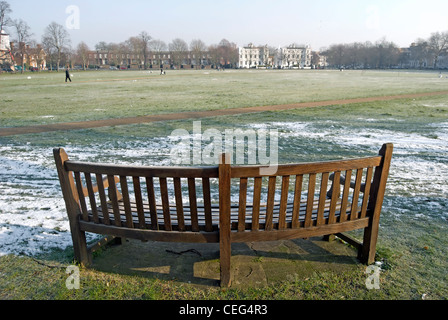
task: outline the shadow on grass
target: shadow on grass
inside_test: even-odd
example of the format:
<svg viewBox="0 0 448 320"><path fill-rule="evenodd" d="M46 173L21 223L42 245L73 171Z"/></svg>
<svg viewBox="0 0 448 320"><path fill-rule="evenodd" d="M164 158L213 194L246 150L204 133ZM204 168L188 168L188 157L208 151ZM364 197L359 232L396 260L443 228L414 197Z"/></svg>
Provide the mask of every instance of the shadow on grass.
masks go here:
<svg viewBox="0 0 448 320"><path fill-rule="evenodd" d="M318 238L312 238L307 240L302 239L267 242L238 243L232 244L232 286L244 287L249 286L263 286L273 284L280 281L304 279L322 271L344 272L359 267L355 249L338 241L328 242ZM219 244L206 244L143 242L128 239L121 245L110 245L94 256L92 268L98 271L128 275L135 275L147 278L166 280L205 286L219 286Z"/></svg>

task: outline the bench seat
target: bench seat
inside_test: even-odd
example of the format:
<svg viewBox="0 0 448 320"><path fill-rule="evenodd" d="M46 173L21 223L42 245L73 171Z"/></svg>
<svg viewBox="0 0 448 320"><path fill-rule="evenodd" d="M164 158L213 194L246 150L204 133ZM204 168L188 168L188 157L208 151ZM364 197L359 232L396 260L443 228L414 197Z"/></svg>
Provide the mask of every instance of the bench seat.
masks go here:
<svg viewBox="0 0 448 320"><path fill-rule="evenodd" d="M137 212L137 204L134 202L130 202L133 220L133 228L137 229L160 230L165 230L163 208L161 204L156 204L157 214L157 220L161 223L152 224L151 219L149 203L143 204L145 220L145 226L140 226L139 219ZM121 218L118 225L114 219L112 204L108 203L108 209L109 223L106 223L101 207L97 208L99 224L103 225L105 224L126 227L125 205L123 201L118 202ZM265 215L260 215L258 226L251 223L253 205L249 203L246 205L245 226L245 230L265 230ZM239 205L235 204L231 206L231 230L238 230L239 210ZM170 205L170 211L171 231L179 231L177 209L175 205ZM211 205L211 212L213 231L219 230L219 205ZM206 225L203 205L197 205L199 231L206 231ZM184 223L186 227L184 231L192 231L191 224L190 206L183 206L183 215ZM291 228L293 212L293 203L291 202L286 205L286 222L287 228ZM273 229L278 229L280 202L274 203L273 222ZM299 222L302 227L305 221L307 201L301 201L300 205ZM319 201L314 199L312 215L312 226L317 226L317 213ZM330 199L325 200L325 207L323 212L324 224L328 224L330 204ZM341 201L339 200L335 203L338 209L335 213L336 223L340 222L340 209ZM95 219L90 209L88 212L88 222L95 223ZM346 219L350 221L350 207L347 205L346 214ZM260 204L261 213L266 208L266 204Z"/></svg>

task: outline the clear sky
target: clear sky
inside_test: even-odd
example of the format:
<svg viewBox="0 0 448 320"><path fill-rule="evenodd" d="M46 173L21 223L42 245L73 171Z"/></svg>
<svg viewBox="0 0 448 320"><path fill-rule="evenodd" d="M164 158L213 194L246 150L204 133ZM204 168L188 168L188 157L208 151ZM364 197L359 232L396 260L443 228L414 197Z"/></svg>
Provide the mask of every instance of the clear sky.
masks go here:
<svg viewBox="0 0 448 320"><path fill-rule="evenodd" d="M54 21L69 28L73 47L83 40L92 48L100 41L119 43L145 30L152 38L162 40L167 44L177 37L189 43L194 39L200 39L209 45L218 43L224 38L242 47L251 42L256 45L267 44L275 47L288 45L292 43L308 44L315 50L337 43L363 42L368 41L374 42L384 37L402 47L408 46L418 38L428 38L433 31L448 31L448 0L285 0L144 0L5 0L10 4L13 11L10 15L13 19L22 19L27 22L34 34L35 40L39 42L47 25ZM14 35L10 27L9 32Z"/></svg>

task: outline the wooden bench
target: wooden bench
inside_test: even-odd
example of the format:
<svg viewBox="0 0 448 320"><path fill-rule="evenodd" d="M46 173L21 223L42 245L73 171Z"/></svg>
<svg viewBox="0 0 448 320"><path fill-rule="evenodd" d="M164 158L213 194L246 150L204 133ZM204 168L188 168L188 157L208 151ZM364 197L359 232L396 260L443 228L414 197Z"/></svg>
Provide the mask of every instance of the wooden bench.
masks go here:
<svg viewBox="0 0 448 320"><path fill-rule="evenodd" d="M203 167L151 167L88 163L69 160L64 149L54 149L54 155L71 229L75 258L80 263L87 266L91 263L91 249L87 246L85 232L101 234L111 237L173 242L203 242L220 244L220 272L221 286L230 286L231 243L288 239L336 235L358 248L358 258L363 262L369 264L374 262L380 215L393 148L393 144L383 144L378 156L334 161L279 165L276 174L260 176L260 166L230 166L225 154L221 155L219 166ZM361 243L341 233L357 229L364 229L363 243Z"/></svg>

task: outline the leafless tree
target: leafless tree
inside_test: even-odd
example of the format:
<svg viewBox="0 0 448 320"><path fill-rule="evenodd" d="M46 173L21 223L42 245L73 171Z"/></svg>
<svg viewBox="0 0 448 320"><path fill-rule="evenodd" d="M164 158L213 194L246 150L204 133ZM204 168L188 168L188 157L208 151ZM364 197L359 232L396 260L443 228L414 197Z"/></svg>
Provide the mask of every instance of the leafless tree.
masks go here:
<svg viewBox="0 0 448 320"><path fill-rule="evenodd" d="M77 49L76 51L78 59L81 61L83 66L83 70L86 70L86 68L88 61L88 51L90 50L88 46L85 42L80 42L77 47Z"/></svg>
<svg viewBox="0 0 448 320"><path fill-rule="evenodd" d="M428 40L428 48L430 52L433 56L433 68L436 69L437 67L438 61L440 56L444 53L448 52L448 31L444 32L438 32L432 33L429 39Z"/></svg>
<svg viewBox="0 0 448 320"><path fill-rule="evenodd" d="M174 64L180 66L183 64L185 58L188 51L188 44L183 40L179 38L175 38L169 45L169 51L171 52L172 58Z"/></svg>
<svg viewBox="0 0 448 320"><path fill-rule="evenodd" d="M66 29L62 25L55 23L57 22L52 22L45 30L44 34L42 38L42 42L47 48L54 49L57 55L57 71L59 71L60 64L61 58L63 52L70 44L70 40L69 35Z"/></svg>
<svg viewBox="0 0 448 320"><path fill-rule="evenodd" d="M229 66L234 67L232 66L236 66L239 60L238 53L238 48L236 44L231 42L226 39L222 39L219 44L218 47L220 52L221 58L220 65L221 63L223 67Z"/></svg>
<svg viewBox="0 0 448 320"><path fill-rule="evenodd" d="M139 35L138 38L140 39L141 43L141 53L143 57L144 68L146 71L147 67L147 64L149 53L150 48L149 47L150 42L152 38L146 31L142 31Z"/></svg>
<svg viewBox="0 0 448 320"><path fill-rule="evenodd" d="M191 41L190 46L190 50L192 53L194 57L196 68L200 68L202 64L202 59L204 54L207 49L206 45L203 41L199 39L196 39Z"/></svg>
<svg viewBox="0 0 448 320"><path fill-rule="evenodd" d="M134 64L133 63L138 65L138 68L142 68L141 67L144 63L142 52L143 51L142 44L141 40L137 37L130 37L125 43L131 53L130 60L130 65Z"/></svg>
<svg viewBox="0 0 448 320"><path fill-rule="evenodd" d="M28 56L29 58L29 52L27 52L27 45L31 40L31 36L33 35L30 28L26 22L21 19L17 19L19 20L14 20L12 23L15 29L18 44L19 44L18 50L21 57L22 68L21 73L24 73L26 57Z"/></svg>
<svg viewBox="0 0 448 320"><path fill-rule="evenodd" d="M152 40L150 43L150 50L155 54L157 63L161 65L163 64L163 58L161 57L162 53L163 52L167 50L167 46L166 43L161 40L157 40L159 39L155 40Z"/></svg>
<svg viewBox="0 0 448 320"><path fill-rule="evenodd" d="M11 21L9 17L9 15L12 11L8 2L4 1L0 1L0 30L3 30L4 25L5 26L10 25Z"/></svg>
<svg viewBox="0 0 448 320"><path fill-rule="evenodd" d="M10 22L9 15L12 11L9 4L5 1L0 1L0 44L1 42L2 32L1 32L5 26L10 24ZM0 63L4 63L5 62L5 58L6 56L2 53L0 56Z"/></svg>

